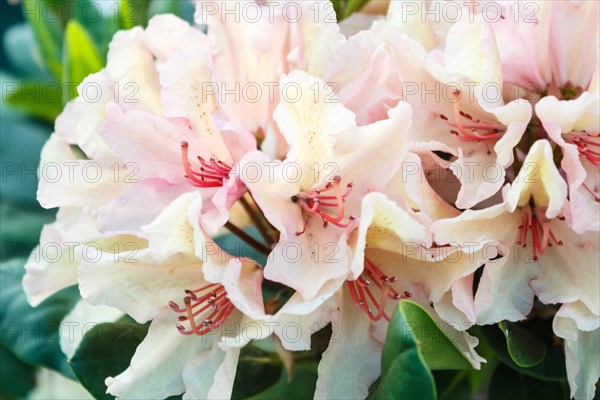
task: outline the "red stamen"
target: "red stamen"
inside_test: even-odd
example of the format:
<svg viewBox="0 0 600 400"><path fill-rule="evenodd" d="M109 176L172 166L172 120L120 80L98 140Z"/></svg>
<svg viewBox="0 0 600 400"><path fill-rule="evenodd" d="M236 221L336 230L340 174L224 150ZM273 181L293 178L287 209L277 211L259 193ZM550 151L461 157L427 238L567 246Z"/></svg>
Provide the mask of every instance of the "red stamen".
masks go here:
<svg viewBox="0 0 600 400"><path fill-rule="evenodd" d="M544 215L544 210L538 209L532 210L531 205L522 206L522 221L518 228L519 232L517 244L527 248L527 242L528 232L531 231L531 242L533 254L533 260L538 262L539 255L544 254L548 247L552 247L553 245L562 246L563 242L557 239L551 228L551 220L546 219Z"/></svg>
<svg viewBox="0 0 600 400"><path fill-rule="evenodd" d="M177 328L181 334L186 335L196 334L200 336L210 332L221 326L233 311L234 307L228 298L225 288L219 284L210 284L195 290L185 290L186 295L183 300L183 308L173 301L169 301L169 306L176 312L182 314L177 318L181 322L188 322L191 328L187 329L182 325L177 325ZM208 310L213 310L210 314L206 315ZM201 318L196 317L201 316Z"/></svg>
<svg viewBox="0 0 600 400"><path fill-rule="evenodd" d="M390 317L385 312L385 308L388 298L395 301L404 298L409 298L413 296L410 292L405 291L401 294L391 286L396 281L396 277L388 277L374 264L365 257L363 274L353 281L346 281L348 287L351 299L361 310L367 314L372 321L377 321L383 318L390 322ZM378 297L374 292L375 287L380 292Z"/></svg>
<svg viewBox="0 0 600 400"><path fill-rule="evenodd" d="M306 226L310 218L315 215L319 215L323 222L324 228L330 223L338 227L343 228L348 227L355 218L352 216L348 216L348 222L342 223L345 213L345 200L352 192L352 183L347 184L345 193L341 193L341 176L335 176L332 182L328 183L322 188L300 193L291 199L295 202L309 215L302 230L295 233L297 236L302 235L306 230ZM337 212L333 215L327 208L335 208ZM327 192L333 192L333 195L322 195Z"/></svg>
<svg viewBox="0 0 600 400"><path fill-rule="evenodd" d="M461 91L458 88L453 91L454 100L453 107L453 111L455 122L450 122L447 116L440 114L439 117L449 126L456 129L450 130L450 133L455 136L461 141L472 142L479 142L496 141L500 139L504 133L505 127L499 124L485 123L478 119L474 119L471 115L465 113L459 109L458 101L461 95ZM463 124L463 119L469 120L470 124Z"/></svg>
<svg viewBox="0 0 600 400"><path fill-rule="evenodd" d="M207 161L201 157L197 157L200 164L200 168L199 171L194 171L191 167L189 160L188 153L189 144L184 141L181 144L183 166L186 173L185 177L190 181L193 186L204 188L217 187L223 186L224 181L228 179L232 168L224 163L213 158Z"/></svg>
<svg viewBox="0 0 600 400"><path fill-rule="evenodd" d="M589 148L600 148L600 133L575 132L571 132L564 135L565 141L572 144L576 145L578 149L580 157L587 159L590 163L596 167L600 167L600 151Z"/></svg>

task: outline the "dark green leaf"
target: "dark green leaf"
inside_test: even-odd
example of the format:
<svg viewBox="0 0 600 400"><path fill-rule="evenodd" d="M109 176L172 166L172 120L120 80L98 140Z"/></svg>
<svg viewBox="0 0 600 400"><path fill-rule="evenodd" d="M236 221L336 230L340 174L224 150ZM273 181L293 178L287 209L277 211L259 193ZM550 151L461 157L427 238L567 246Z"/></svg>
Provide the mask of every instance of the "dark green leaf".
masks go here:
<svg viewBox="0 0 600 400"><path fill-rule="evenodd" d="M37 0L23 0L23 10L27 21L32 27L43 58L46 63L47 68L55 77L59 82L61 79L61 56L62 30L64 14L62 5L59 1Z"/></svg>
<svg viewBox="0 0 600 400"><path fill-rule="evenodd" d="M0 360L2 360L2 373L0 373L0 398L5 399L22 398L35 386L35 367L25 363L16 357L7 347L0 343Z"/></svg>
<svg viewBox="0 0 600 400"><path fill-rule="evenodd" d="M522 400L553 399L558 400L563 399L567 400L569 396L564 383L543 381L526 375L521 374L504 364L500 363L495 370L490 383L488 400L496 400L517 399Z"/></svg>
<svg viewBox="0 0 600 400"><path fill-rule="evenodd" d="M5 88L10 91L5 93L5 103L18 109L30 116L44 120L53 123L62 110L63 105L62 98L63 94L70 92L65 88L56 82L38 81L31 81L27 82L21 81L16 81L12 82L5 82Z"/></svg>
<svg viewBox="0 0 600 400"><path fill-rule="evenodd" d="M463 400L470 399L472 394L470 379L470 371L462 370L460 371L435 371L434 376L439 400Z"/></svg>
<svg viewBox="0 0 600 400"><path fill-rule="evenodd" d="M64 88L76 88L83 80L87 76L98 71L102 68L103 64L102 58L98 52L94 43L82 25L75 21L70 21L67 25L65 33L63 48L63 68L62 75ZM77 96L76 90L63 90L63 100L65 103Z"/></svg>
<svg viewBox="0 0 600 400"><path fill-rule="evenodd" d="M485 326L479 328L483 332L487 341L494 350L499 360L520 373L539 379L551 381L565 381L567 378L566 373L564 347L560 345L558 346L548 346L546 357L541 363L529 368L524 368L517 365L510 356L506 345L506 341L505 337L497 326Z"/></svg>
<svg viewBox="0 0 600 400"><path fill-rule="evenodd" d="M32 365L42 365L60 372L69 377L73 376L66 362L66 358L60 349L59 338L59 325L62 320L80 298L77 287L65 288L52 296L34 308L29 305L21 286L21 280L24 273L24 268L19 260L13 260L9 262L0 264L1 291L0 296L0 319L2 326L2 343L20 359Z"/></svg>
<svg viewBox="0 0 600 400"><path fill-rule="evenodd" d="M402 328L406 331L410 330L417 341L425 361L431 370L473 369L470 362L447 335L449 326L440 327L432 318L423 307L418 304L411 301L403 301L399 303L399 308L404 316L405 322Z"/></svg>
<svg viewBox="0 0 600 400"><path fill-rule="evenodd" d="M39 208L36 198L37 183L37 167L39 162L41 150L51 131L44 125L28 121L16 115L7 115L3 109L3 115L0 121L0 157L2 161L2 184L0 188L0 194L4 199L8 199L20 204ZM8 84L4 80L3 85Z"/></svg>
<svg viewBox="0 0 600 400"><path fill-rule="evenodd" d="M521 367L531 367L541 362L545 359L547 350L544 342L533 332L529 330L521 324L507 321L501 321L499 326L506 338L507 346L509 354L514 362Z"/></svg>
<svg viewBox="0 0 600 400"><path fill-rule="evenodd" d="M51 222L54 218L54 212L41 209L37 210L20 207L15 203L4 200L0 206L0 218L2 222L0 225L0 261L4 262L9 259L16 257L20 259L22 264L25 262L31 251L37 244L39 240L40 232L44 224Z"/></svg>
<svg viewBox="0 0 600 400"><path fill-rule="evenodd" d="M436 398L436 390L432 373L428 368L420 348L418 340L411 326L414 322L404 312L406 308L411 309L411 304L407 308L403 303L414 304L414 307L420 307L414 303L402 301L394 313L389 325L382 356L382 367L381 380L378 388L373 394L373 398L377 399L398 398L404 398L408 399L417 398L425 400Z"/></svg>
<svg viewBox="0 0 600 400"><path fill-rule="evenodd" d="M134 322L116 322L99 324L87 332L76 352L69 362L74 373L85 388L97 399L114 399L114 397L106 393L105 379L110 376L116 376L128 368L137 347L147 334L148 324L138 324Z"/></svg>
<svg viewBox="0 0 600 400"><path fill-rule="evenodd" d="M45 70L40 50L37 44L33 29L30 25L23 23L14 25L7 29L4 35L4 49L14 69L20 76L45 78L45 80L51 77Z"/></svg>
<svg viewBox="0 0 600 400"><path fill-rule="evenodd" d="M278 382L281 376L283 366L275 353L266 352L255 346L252 345L242 348L237 368L236 376L233 388L232 399L245 399L258 394L266 390Z"/></svg>
<svg viewBox="0 0 600 400"><path fill-rule="evenodd" d="M282 368L281 376L277 383L266 390L250 398L253 400L268 400L291 399L308 399L313 397L316 385L318 362L306 362L298 365L290 381L286 370Z"/></svg>

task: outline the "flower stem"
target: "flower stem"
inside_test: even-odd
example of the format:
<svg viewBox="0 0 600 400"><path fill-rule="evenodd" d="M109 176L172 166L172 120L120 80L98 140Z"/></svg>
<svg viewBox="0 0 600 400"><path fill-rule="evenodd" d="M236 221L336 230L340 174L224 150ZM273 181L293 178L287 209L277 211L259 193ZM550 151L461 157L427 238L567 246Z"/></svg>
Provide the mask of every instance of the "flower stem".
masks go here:
<svg viewBox="0 0 600 400"><path fill-rule="evenodd" d="M225 226L228 230L237 236L251 246L262 253L268 256L270 253L270 249L256 240L241 229L232 223L228 221Z"/></svg>

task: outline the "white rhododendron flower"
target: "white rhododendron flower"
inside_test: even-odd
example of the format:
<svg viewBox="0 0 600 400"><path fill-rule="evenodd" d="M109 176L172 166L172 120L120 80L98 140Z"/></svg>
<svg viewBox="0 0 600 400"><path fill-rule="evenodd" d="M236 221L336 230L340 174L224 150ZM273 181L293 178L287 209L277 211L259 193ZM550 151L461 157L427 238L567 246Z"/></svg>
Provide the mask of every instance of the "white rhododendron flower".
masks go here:
<svg viewBox="0 0 600 400"><path fill-rule="evenodd" d="M78 285L82 299L63 321L62 331L70 321L113 322L126 315L149 329L124 372L103 377L108 394L125 399L165 398L182 394L185 399L231 398L245 348L271 342L275 356L293 380L298 353L319 354L315 398L366 398L381 375L382 350L397 303L410 299L428 312L469 366L479 370L483 362L472 326L527 320L536 310L536 301L552 308L554 340L564 346L570 394L577 399L593 398L600 371L597 364L600 329L600 181L599 2L533 2L538 12L534 21L524 21L525 2L467 2L457 6L462 16L453 20L432 18L431 13L448 2L391 1L386 15L356 14L339 25L334 18L349 10L334 2L315 0L298 2L228 1L240 9L250 7L258 13L256 18L231 18L217 2L197 1L194 25L170 14L152 17L147 26L120 31L112 38L105 68L87 77L78 88L78 98L67 104L41 154L38 201L45 208L59 208L56 221L43 227L39 245L27 261L23 287L33 307L67 286ZM63 352L71 359L86 337L80 333L61 342ZM59 255L50 261L39 253L54 244ZM485 13L491 3L501 13L496 21ZM386 1L366 9L377 14ZM288 325L298 327L298 336L290 337ZM325 336L327 347L320 349L317 341ZM245 247L233 249L233 237ZM99 96L90 102L91 86Z"/></svg>

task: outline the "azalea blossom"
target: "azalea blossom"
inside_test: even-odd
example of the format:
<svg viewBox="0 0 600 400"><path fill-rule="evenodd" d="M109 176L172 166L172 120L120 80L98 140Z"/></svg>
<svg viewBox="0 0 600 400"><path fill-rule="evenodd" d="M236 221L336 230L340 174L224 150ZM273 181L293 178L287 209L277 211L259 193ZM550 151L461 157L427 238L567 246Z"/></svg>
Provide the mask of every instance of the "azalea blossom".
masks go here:
<svg viewBox="0 0 600 400"><path fill-rule="evenodd" d="M363 127L356 126L354 113L341 104L324 82L303 72L297 71L282 79L281 87L293 83L299 87L300 97L294 101L284 97L275 112L275 118L290 147L284 161L271 160L262 152L251 152L240 161L243 180L270 222L280 233L280 238L265 268L265 278L285 284L298 291L307 301L318 295L325 299L345 280L349 270L349 249L346 232L357 218L362 197L371 190L383 189L398 168L404 151L403 133L410 125L410 109L404 103L389 111L389 118ZM287 252L290 248L299 250L299 257L288 256ZM319 89L315 94L311 87Z"/></svg>
<svg viewBox="0 0 600 400"><path fill-rule="evenodd" d="M84 338L66 331L71 321L113 322L125 315L150 328L125 371L105 378L106 392L118 398L163 398L182 394L185 399L231 397L243 347L270 339L292 378L295 352L310 350L320 355L315 398L365 398L381 373L381 352L397 302L410 298L425 308L476 370L485 360L476 353L477 340L465 331L472 326L528 319L536 298L543 304L557 305L552 329L564 342L571 396L580 399L593 397L600 370L596 366L600 328L600 216L600 120L598 2L539 2L535 21L522 21L525 3L468 2L459 6L462 16L452 21L406 12L407 1L384 2L368 11L377 15L356 14L341 24L327 17L335 10L329 1L299 2L300 18L292 20L285 11L288 4L247 0L230 4L253 7L261 13L257 20L229 18L227 10L207 1L197 1L194 26L170 14L153 17L146 26L118 32L111 42L105 68L87 77L78 88L78 98L67 104L43 150L39 172L38 202L45 208L59 207L56 221L43 227L39 245L27 260L23 286L29 302L35 306L63 288L77 284L82 298L62 322L61 349L70 359ZM332 332L327 349L315 350L313 334L330 323ZM255 252L241 255L227 246L234 235ZM494 22L484 13L487 4L497 5L502 14ZM299 328L299 338L290 339L284 327L291 323ZM429 12L445 2L425 1L416 4ZM90 86L98 90L98 98L90 100ZM574 33L577 43L565 42Z"/></svg>
<svg viewBox="0 0 600 400"><path fill-rule="evenodd" d="M466 250L459 248L432 246L430 232L422 222L423 215L412 215L382 193L373 192L363 197L360 225L353 235L352 273L336 295L338 310L333 319L338 329L319 365L316 398L327 398L366 397L369 393L369 387L379 375L381 350L392 311L400 299L409 298L429 308L430 302L439 302L455 280L474 272L484 261L483 245ZM479 368L482 359L473 349L479 342L464 332L457 332L453 326L447 326L447 330L475 368Z"/></svg>

